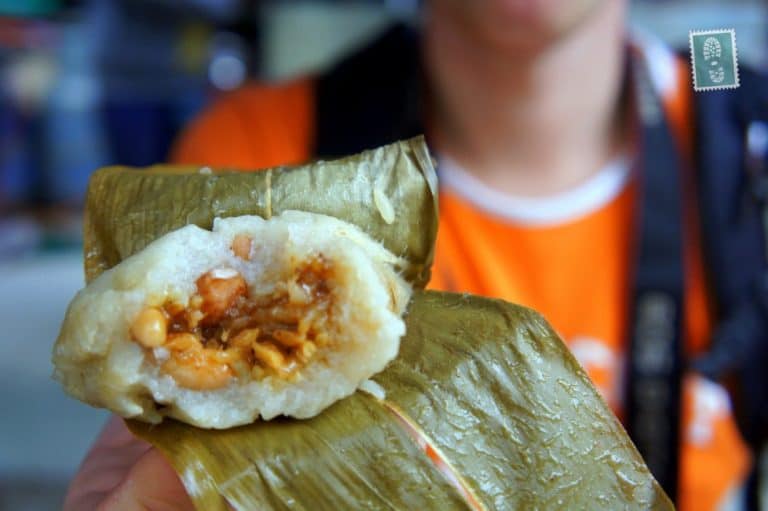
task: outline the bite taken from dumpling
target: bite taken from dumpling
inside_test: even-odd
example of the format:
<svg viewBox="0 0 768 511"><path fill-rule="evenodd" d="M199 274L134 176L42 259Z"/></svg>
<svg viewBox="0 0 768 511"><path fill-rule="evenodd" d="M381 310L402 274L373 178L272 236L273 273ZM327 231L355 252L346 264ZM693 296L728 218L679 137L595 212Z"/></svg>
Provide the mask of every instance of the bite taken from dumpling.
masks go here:
<svg viewBox="0 0 768 511"><path fill-rule="evenodd" d="M189 225L165 235L101 275L76 295L69 307L53 353L54 375L71 395L96 406L105 407L122 416L158 423L166 415L203 428L225 428L283 415L301 418L313 417L334 402L353 393L360 384L386 366L396 356L405 328L403 318L411 287L397 274L401 261L354 225L323 215L290 211L267 220L252 215L215 220L212 231Z"/></svg>

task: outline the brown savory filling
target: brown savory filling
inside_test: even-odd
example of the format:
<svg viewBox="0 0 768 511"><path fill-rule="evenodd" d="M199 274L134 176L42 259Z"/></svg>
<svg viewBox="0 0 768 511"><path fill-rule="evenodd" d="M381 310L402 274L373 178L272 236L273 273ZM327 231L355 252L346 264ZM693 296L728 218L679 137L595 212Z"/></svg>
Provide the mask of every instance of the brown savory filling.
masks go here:
<svg viewBox="0 0 768 511"><path fill-rule="evenodd" d="M320 255L296 265L269 295L250 296L245 279L235 270L228 268L216 268L204 274L196 281L197 293L191 297L187 305L167 301L162 307L148 307L141 311L131 326L131 339L151 351L162 371L173 377L180 386L197 390L208 390L226 386L234 377L257 380L269 375L288 380L292 379L330 342L328 333L331 319L332 295L327 284L333 270L327 261ZM249 259L250 250L245 250L238 236L233 244L233 250L240 258ZM167 351L153 351L163 347Z"/></svg>

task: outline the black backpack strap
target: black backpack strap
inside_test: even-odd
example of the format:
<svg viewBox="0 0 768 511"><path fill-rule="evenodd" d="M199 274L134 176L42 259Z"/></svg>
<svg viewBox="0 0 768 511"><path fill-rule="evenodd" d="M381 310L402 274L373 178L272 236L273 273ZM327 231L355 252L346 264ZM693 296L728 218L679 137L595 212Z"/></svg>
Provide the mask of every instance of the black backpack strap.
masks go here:
<svg viewBox="0 0 768 511"><path fill-rule="evenodd" d="M767 154L754 154L755 150L748 147L748 132L760 123L768 128L768 78L746 69L740 69L740 88L731 90L695 94L697 179L706 264L716 300L718 322L713 335L710 352L695 364L696 368L708 377L730 383L737 421L745 439L756 450L768 438L768 335L768 266L766 257L768 241L763 220L767 206L764 184L768 178L764 173Z"/></svg>
<svg viewBox="0 0 768 511"><path fill-rule="evenodd" d="M336 157L354 153L414 136L422 133L421 96L422 91L420 45L417 32L407 25L397 24L387 30L369 46L343 60L319 78L316 88L316 139L315 154L320 157Z"/></svg>

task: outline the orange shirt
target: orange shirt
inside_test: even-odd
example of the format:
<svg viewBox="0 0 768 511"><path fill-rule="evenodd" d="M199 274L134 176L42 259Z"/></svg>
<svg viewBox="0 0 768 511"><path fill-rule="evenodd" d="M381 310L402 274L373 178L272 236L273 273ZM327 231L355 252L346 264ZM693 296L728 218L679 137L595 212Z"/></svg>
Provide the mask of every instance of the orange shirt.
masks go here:
<svg viewBox="0 0 768 511"><path fill-rule="evenodd" d="M629 297L628 278L631 268L629 233L632 229L635 183L626 183L619 194L597 209L576 219L545 222L506 217L485 209L478 198L465 198L467 187L443 186L440 198L440 219L433 276L430 286L436 289L468 292L479 295L496 297L528 306L542 313L568 344L615 412L620 411L622 358ZM558 200L547 198L543 202L552 203Z"/></svg>
<svg viewBox="0 0 768 511"><path fill-rule="evenodd" d="M580 216L544 225L521 224L493 213L463 196L460 189L441 188L440 200L440 222L431 287L497 297L532 307L544 314L569 345L614 410L621 415L621 384L632 256L631 241L637 187L631 177L619 191L604 204ZM313 82L306 79L279 86L263 86L252 84L221 98L194 121L178 142L171 157L175 162L249 169L303 162L311 157L314 133ZM732 419L727 394L717 385L688 374L684 383L679 509L683 511L715 510L738 488L749 467L749 456ZM710 324L695 211L689 211L686 219L687 237L685 245L686 279L685 341L688 354L698 353L707 346ZM666 112L682 152L690 154L689 70L684 66L673 69L674 84L662 92Z"/></svg>
<svg viewBox="0 0 768 511"><path fill-rule="evenodd" d="M562 337L614 411L621 417L626 328L632 255L631 234L634 223L637 183L631 179L617 195L600 207L577 218L541 226L517 222L492 213L465 197L465 189L442 188L440 199L440 220L431 288L498 297L531 307L542 313ZM731 415L727 394L720 386L693 375L687 375L683 392L683 422L678 503L680 511L714 510L728 495L739 487L749 467L749 455ZM709 328L700 251L698 245L686 242L686 345L688 353L699 352L705 345Z"/></svg>

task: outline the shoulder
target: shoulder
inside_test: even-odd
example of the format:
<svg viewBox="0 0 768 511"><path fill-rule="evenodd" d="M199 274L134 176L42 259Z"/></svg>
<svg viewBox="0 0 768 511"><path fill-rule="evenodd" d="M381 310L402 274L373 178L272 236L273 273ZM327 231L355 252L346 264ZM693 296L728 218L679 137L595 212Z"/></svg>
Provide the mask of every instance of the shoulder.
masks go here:
<svg viewBox="0 0 768 511"><path fill-rule="evenodd" d="M219 98L208 107L185 129L172 151L171 160L178 163L233 167L251 169L305 161L315 154L330 157L342 156L411 136L421 132L419 104L419 54L418 33L407 25L395 24L363 47L342 58L327 71L316 77L306 77L278 84L251 83Z"/></svg>
<svg viewBox="0 0 768 511"><path fill-rule="evenodd" d="M205 108L184 130L172 150L170 159L176 163L233 167L249 169L301 162L308 156L314 122L314 77L304 77L281 83L250 82L236 90L222 95Z"/></svg>
<svg viewBox="0 0 768 511"><path fill-rule="evenodd" d="M749 66L740 65L738 70L739 84L736 88L721 90L701 92L695 94L695 103L697 111L702 110L712 110L714 115L722 115L726 120L729 116L731 121L742 124L757 120L768 120L768 74L764 71L753 68Z"/></svg>

